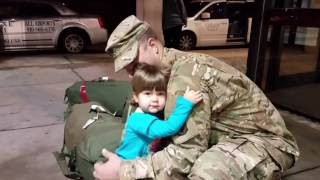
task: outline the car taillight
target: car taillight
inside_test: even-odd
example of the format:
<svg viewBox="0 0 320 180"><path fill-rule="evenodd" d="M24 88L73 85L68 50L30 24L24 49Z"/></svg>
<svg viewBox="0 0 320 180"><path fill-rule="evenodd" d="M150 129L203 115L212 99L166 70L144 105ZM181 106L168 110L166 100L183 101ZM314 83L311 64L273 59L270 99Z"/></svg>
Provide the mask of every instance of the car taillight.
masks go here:
<svg viewBox="0 0 320 180"><path fill-rule="evenodd" d="M98 18L98 22L101 28L105 28L105 25L102 17L99 16Z"/></svg>

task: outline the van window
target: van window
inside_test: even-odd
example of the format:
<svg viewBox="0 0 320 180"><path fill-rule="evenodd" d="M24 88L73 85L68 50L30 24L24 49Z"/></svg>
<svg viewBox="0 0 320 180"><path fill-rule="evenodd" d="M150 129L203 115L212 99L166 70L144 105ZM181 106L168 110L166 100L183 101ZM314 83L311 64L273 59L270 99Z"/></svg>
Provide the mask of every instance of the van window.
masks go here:
<svg viewBox="0 0 320 180"><path fill-rule="evenodd" d="M188 17L192 17L196 15L199 11L207 5L210 3L208 2L190 2L192 3L187 3L186 6Z"/></svg>
<svg viewBox="0 0 320 180"><path fill-rule="evenodd" d="M244 4L238 3L233 3L231 4L227 4L227 16L232 20L236 20L240 21L241 20L245 20L246 18L246 12L244 6Z"/></svg>
<svg viewBox="0 0 320 180"><path fill-rule="evenodd" d="M54 8L49 5L45 4L24 3L18 5L20 5L19 17L55 17L59 15L59 14Z"/></svg>
<svg viewBox="0 0 320 180"><path fill-rule="evenodd" d="M16 17L17 9L15 5L11 3L7 3L9 4L0 4L0 19L3 19L12 18Z"/></svg>
<svg viewBox="0 0 320 180"><path fill-rule="evenodd" d="M217 3L213 4L207 8L204 12L209 12L210 14L211 19L223 19L227 18L226 13L226 3L222 3L224 2L220 3Z"/></svg>
<svg viewBox="0 0 320 180"><path fill-rule="evenodd" d="M230 3L228 4L227 5L227 15L229 18L229 25L228 34L230 38L235 38L244 37L246 33L248 24L248 20L245 9L245 4L243 3Z"/></svg>

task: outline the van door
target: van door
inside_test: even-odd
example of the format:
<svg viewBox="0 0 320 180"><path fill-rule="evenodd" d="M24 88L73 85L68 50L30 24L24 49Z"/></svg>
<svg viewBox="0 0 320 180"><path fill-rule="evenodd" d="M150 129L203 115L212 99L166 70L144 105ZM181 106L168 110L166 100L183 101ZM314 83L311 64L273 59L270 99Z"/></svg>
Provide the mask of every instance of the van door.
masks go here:
<svg viewBox="0 0 320 180"><path fill-rule="evenodd" d="M226 9L228 18L229 18L228 38L228 42L238 42L240 41L245 42L248 28L248 18L245 7L245 3L237 2L239 3L227 3L227 7Z"/></svg>
<svg viewBox="0 0 320 180"><path fill-rule="evenodd" d="M19 12L19 16L24 17L25 21L24 25L22 28L25 34L25 46L28 48L48 48L54 46L54 42L53 38L56 30L56 26L62 22L61 18L58 12L51 6L47 4L25 2L20 4L21 9Z"/></svg>
<svg viewBox="0 0 320 180"><path fill-rule="evenodd" d="M206 46L218 45L225 44L227 39L228 28L229 22L228 24L228 19L226 16L226 3L224 2L221 2L217 3L213 3L200 13L198 18L196 22L198 27L199 27L199 32L198 43L201 47L202 44Z"/></svg>
<svg viewBox="0 0 320 180"><path fill-rule="evenodd" d="M23 47L23 35L22 30L23 22L22 20L17 18L16 15L17 10L15 4L13 3L6 3L0 5L0 49L14 49Z"/></svg>

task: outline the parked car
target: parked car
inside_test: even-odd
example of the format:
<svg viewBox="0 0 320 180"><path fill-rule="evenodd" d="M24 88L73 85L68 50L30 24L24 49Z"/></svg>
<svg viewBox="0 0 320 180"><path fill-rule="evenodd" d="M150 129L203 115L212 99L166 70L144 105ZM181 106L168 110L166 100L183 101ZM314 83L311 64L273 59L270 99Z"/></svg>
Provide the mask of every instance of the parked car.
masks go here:
<svg viewBox="0 0 320 180"><path fill-rule="evenodd" d="M90 45L107 42L107 31L105 28L102 17L92 15L81 15L68 8L64 4L50 1L30 0L9 0L0 2L0 51L23 50L38 49L59 48L69 53L79 53L85 50Z"/></svg>
<svg viewBox="0 0 320 180"><path fill-rule="evenodd" d="M219 45L226 45L245 44L249 42L250 38L251 27L252 21L252 8L254 3L251 1L246 1L210 0L198 0L196 1L192 1L186 5L188 14L189 17L187 21L187 25L182 28L182 36L180 42L180 49L185 50L192 49L196 47L210 46Z"/></svg>

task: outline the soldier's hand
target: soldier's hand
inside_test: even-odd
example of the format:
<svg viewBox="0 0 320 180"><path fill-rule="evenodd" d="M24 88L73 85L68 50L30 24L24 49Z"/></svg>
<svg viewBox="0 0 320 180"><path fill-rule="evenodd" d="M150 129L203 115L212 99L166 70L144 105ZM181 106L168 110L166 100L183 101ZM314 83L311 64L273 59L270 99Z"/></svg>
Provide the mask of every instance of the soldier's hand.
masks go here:
<svg viewBox="0 0 320 180"><path fill-rule="evenodd" d="M188 100L190 101L194 104L196 104L202 100L202 95L200 91L198 91L190 90L189 86L188 86L183 97Z"/></svg>
<svg viewBox="0 0 320 180"><path fill-rule="evenodd" d="M102 162L97 162L94 166L94 168L93 175L96 180L115 180L119 179L119 175L120 167L121 160L116 154L112 153L105 149L103 149L102 152L103 155L108 161L104 163Z"/></svg>

